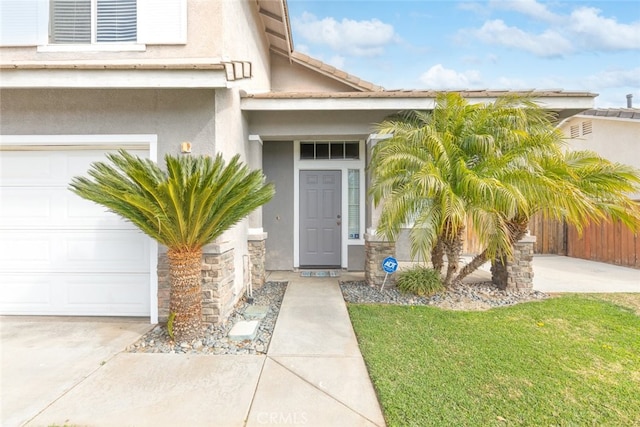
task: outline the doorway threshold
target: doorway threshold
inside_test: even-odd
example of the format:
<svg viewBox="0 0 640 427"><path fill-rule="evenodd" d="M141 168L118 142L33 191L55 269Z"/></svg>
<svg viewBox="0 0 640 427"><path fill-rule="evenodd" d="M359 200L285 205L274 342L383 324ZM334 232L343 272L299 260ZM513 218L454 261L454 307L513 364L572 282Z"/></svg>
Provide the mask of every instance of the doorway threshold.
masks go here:
<svg viewBox="0 0 640 427"><path fill-rule="evenodd" d="M300 269L300 277L340 277L341 270L331 269Z"/></svg>

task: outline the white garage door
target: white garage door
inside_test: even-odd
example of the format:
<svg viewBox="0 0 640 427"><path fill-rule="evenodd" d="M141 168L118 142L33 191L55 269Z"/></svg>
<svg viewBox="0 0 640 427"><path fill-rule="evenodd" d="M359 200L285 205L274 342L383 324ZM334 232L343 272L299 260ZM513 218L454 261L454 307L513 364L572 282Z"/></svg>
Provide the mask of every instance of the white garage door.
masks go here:
<svg viewBox="0 0 640 427"><path fill-rule="evenodd" d="M80 198L67 189L72 176L85 175L91 162L104 159L105 150L83 149L50 149L31 151L0 151L0 314L46 315L73 315L148 316L150 312L150 239L114 214L106 212L106 208ZM147 151L130 151L141 156L148 156Z"/></svg>

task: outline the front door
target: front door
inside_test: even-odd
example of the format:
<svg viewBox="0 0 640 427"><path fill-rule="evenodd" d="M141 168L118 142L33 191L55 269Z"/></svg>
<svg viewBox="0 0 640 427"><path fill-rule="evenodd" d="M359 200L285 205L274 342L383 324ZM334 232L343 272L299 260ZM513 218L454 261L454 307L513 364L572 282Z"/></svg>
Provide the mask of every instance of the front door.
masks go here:
<svg viewBox="0 0 640 427"><path fill-rule="evenodd" d="M341 177L341 171L330 171L300 170L300 267L341 267L341 262Z"/></svg>

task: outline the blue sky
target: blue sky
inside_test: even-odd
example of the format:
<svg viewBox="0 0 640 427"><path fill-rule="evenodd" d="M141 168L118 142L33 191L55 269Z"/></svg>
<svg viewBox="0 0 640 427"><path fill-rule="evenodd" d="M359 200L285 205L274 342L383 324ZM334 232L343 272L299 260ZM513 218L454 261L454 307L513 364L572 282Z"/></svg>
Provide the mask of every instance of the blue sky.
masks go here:
<svg viewBox="0 0 640 427"><path fill-rule="evenodd" d="M626 107L626 93L634 94L634 107L640 107L640 1L510 0L463 1L443 0L288 0L295 49L335 66L364 79L391 89L556 89L589 91L601 94L595 101L597 107Z"/></svg>

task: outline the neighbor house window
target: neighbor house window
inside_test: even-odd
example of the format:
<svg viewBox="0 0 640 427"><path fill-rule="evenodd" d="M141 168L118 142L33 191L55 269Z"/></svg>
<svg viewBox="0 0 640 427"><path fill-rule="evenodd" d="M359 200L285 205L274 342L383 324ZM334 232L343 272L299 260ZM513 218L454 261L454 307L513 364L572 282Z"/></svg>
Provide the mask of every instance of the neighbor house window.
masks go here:
<svg viewBox="0 0 640 427"><path fill-rule="evenodd" d="M322 160L320 159L329 160L343 159L354 160L359 159L359 142L355 141L341 141L337 142L302 142L300 145L300 158L304 160L311 159Z"/></svg>
<svg viewBox="0 0 640 427"><path fill-rule="evenodd" d="M50 42L55 44L121 43L137 41L137 0L51 0L50 23Z"/></svg>
<svg viewBox="0 0 640 427"><path fill-rule="evenodd" d="M360 239L360 169L348 169L348 227L349 239Z"/></svg>

